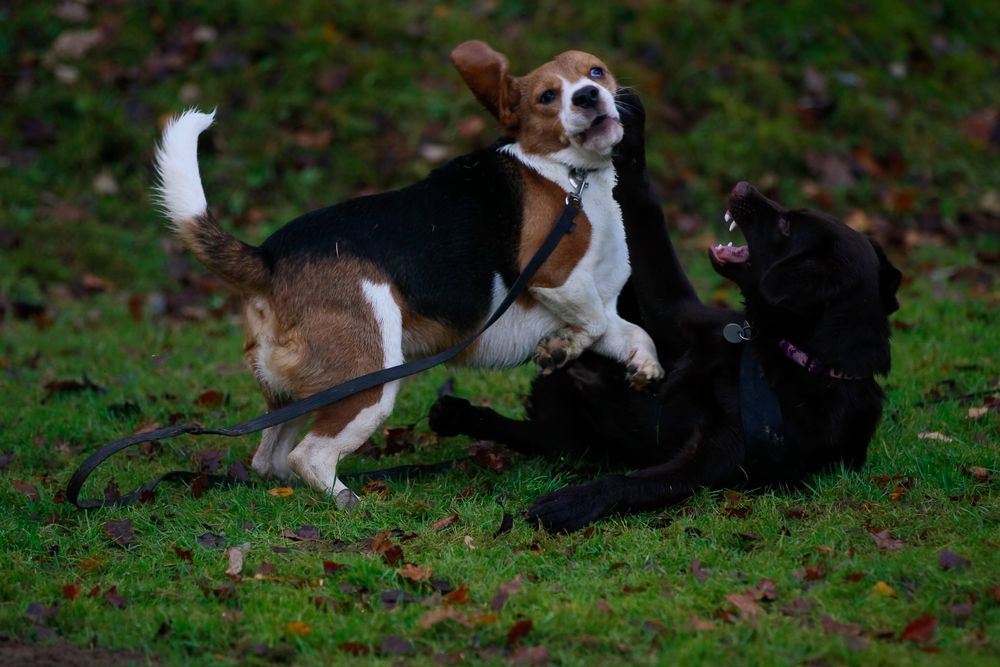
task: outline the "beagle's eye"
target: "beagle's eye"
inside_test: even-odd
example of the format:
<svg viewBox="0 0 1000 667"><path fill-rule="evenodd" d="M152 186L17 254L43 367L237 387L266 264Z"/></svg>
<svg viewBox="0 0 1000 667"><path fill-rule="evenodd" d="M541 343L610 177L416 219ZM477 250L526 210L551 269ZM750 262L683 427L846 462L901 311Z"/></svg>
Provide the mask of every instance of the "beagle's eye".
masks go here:
<svg viewBox="0 0 1000 667"><path fill-rule="evenodd" d="M550 89L545 91L541 94L539 98L539 102L543 104L549 104L555 99L556 95L555 91Z"/></svg>
<svg viewBox="0 0 1000 667"><path fill-rule="evenodd" d="M598 79L604 77L605 71L600 67L594 67L590 69L590 77Z"/></svg>

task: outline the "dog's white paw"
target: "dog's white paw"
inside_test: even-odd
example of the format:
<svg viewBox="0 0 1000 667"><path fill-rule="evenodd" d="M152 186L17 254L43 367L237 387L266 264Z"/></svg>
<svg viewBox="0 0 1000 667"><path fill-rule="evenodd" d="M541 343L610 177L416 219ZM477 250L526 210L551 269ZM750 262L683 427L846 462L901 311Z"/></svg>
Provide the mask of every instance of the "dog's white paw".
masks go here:
<svg viewBox="0 0 1000 667"><path fill-rule="evenodd" d="M263 479L268 480L275 480L283 482L293 482L299 478L288 466L286 462L284 466L275 465L274 461L262 457L254 456L251 465L252 469Z"/></svg>
<svg viewBox="0 0 1000 667"><path fill-rule="evenodd" d="M626 365L627 372L626 377L631 387L635 389L645 389L665 378L665 371L654 356L638 349L632 355Z"/></svg>
<svg viewBox="0 0 1000 667"><path fill-rule="evenodd" d="M565 326L542 338L539 342L533 358L541 375L547 375L580 356L587 346L588 342L579 327L573 326Z"/></svg>

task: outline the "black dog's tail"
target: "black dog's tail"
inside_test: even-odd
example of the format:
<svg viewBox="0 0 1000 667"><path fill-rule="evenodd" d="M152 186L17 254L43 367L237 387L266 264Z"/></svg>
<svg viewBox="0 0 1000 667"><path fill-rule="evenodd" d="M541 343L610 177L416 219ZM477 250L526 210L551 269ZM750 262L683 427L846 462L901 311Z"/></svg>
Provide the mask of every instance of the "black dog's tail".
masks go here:
<svg viewBox="0 0 1000 667"><path fill-rule="evenodd" d="M159 179L156 189L156 198L177 234L197 258L210 269L242 292L265 293L270 285L270 272L263 260L259 249L240 241L223 230L214 219L209 210L200 177L197 156L198 136L214 122L214 113L207 114L190 109L168 122L156 152L155 166Z"/></svg>

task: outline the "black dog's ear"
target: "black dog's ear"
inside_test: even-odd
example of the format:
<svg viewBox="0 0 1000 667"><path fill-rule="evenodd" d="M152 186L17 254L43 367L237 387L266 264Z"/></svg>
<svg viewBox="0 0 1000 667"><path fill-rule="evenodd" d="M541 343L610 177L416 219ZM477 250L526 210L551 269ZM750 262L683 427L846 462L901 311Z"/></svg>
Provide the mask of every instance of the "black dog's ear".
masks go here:
<svg viewBox="0 0 1000 667"><path fill-rule="evenodd" d="M879 262L879 290L882 303L886 314L891 314L899 309L899 303L895 295L901 283L902 273L892 265L881 246L873 238L867 237L876 254Z"/></svg>
<svg viewBox="0 0 1000 667"><path fill-rule="evenodd" d="M781 307L791 310L805 311L821 307L843 289L842 278L829 261L825 261L811 251L822 242L817 239L807 247L779 260L767 269L759 282L758 291L763 300L772 306Z"/></svg>

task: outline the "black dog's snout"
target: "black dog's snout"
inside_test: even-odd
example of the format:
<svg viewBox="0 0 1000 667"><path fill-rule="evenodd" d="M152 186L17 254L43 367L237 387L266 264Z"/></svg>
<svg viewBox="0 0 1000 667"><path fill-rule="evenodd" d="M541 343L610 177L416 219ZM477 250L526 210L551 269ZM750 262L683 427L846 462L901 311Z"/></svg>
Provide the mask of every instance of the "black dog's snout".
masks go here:
<svg viewBox="0 0 1000 667"><path fill-rule="evenodd" d="M599 98L599 89L595 86L591 85L578 90L572 97L572 101L573 105L583 108L592 108L596 106Z"/></svg>

